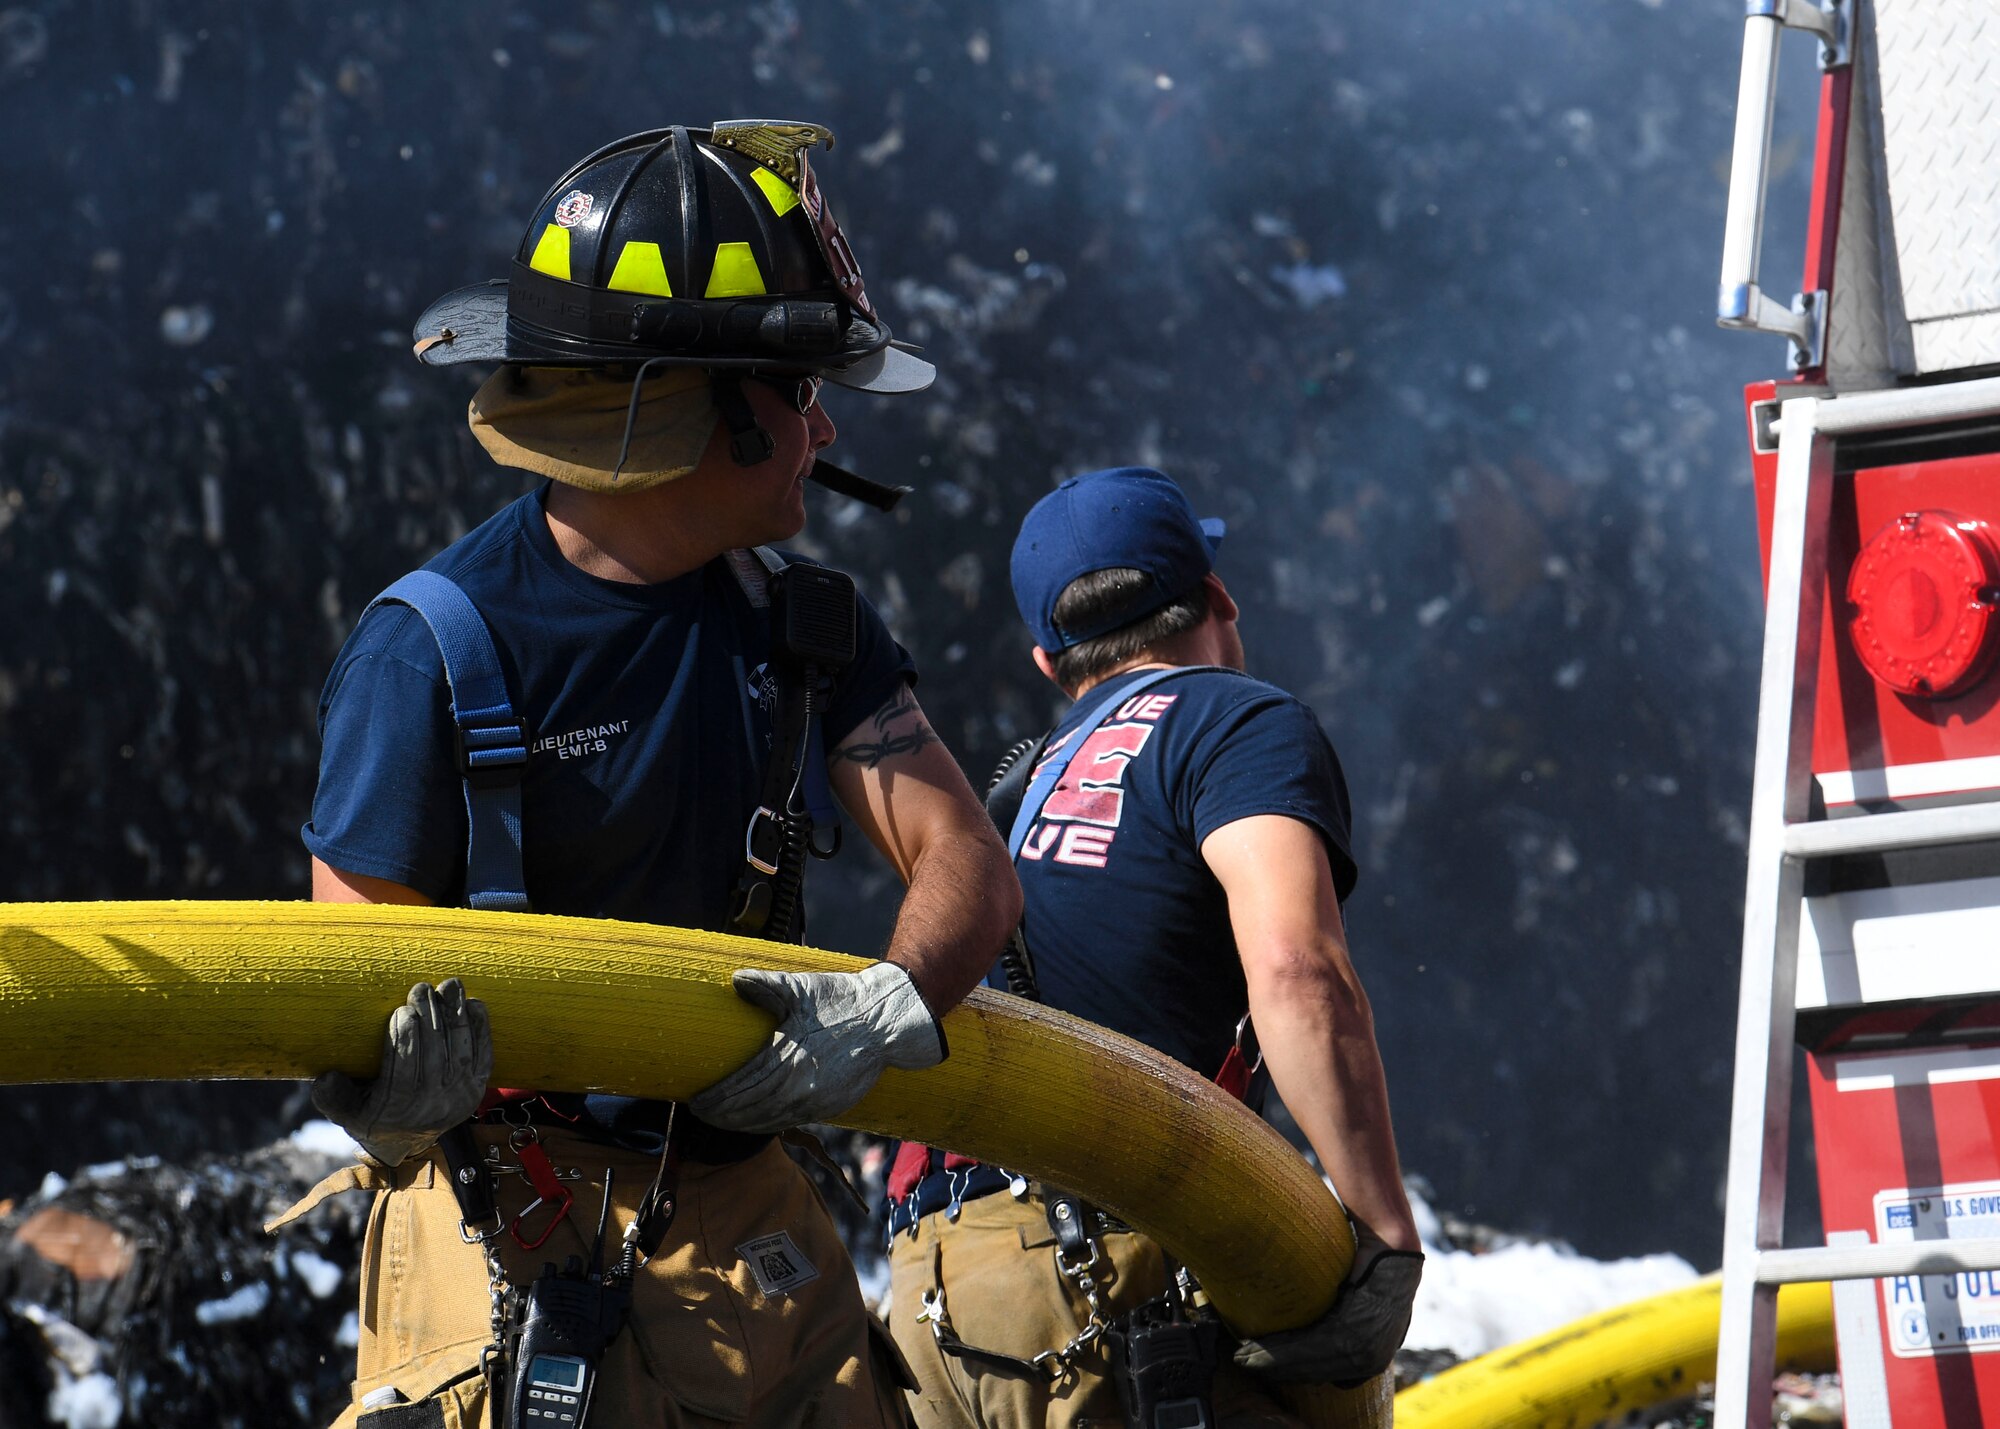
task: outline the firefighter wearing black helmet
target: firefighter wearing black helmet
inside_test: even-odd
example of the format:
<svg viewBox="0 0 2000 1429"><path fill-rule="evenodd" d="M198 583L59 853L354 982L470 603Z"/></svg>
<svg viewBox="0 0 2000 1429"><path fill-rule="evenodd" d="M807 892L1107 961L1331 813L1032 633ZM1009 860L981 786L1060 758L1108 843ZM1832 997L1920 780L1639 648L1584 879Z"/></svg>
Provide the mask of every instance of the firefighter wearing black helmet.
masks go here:
<svg viewBox="0 0 2000 1429"><path fill-rule="evenodd" d="M864 1094L885 1066L928 1067L947 1052L937 1018L983 976L1019 913L1019 892L1005 850L915 701L911 660L841 575L772 551L804 525L803 481L814 476L884 504L896 495L818 461L835 428L818 401L823 382L876 393L917 391L933 376L877 313L808 161L826 130L758 121L638 134L590 155L547 190L506 279L449 293L418 320L415 353L425 364L496 363L468 412L474 434L498 461L548 478L371 604L336 662L321 702L322 766L306 840L319 900L455 903L799 937L797 854L835 845L842 811L904 876L909 889L885 959L853 974L738 973L737 991L778 1019L767 1047L684 1106L607 1096L487 1090L492 1044L481 1004L455 981L417 987L391 1019L377 1079L320 1078L314 1098L368 1153L339 1183L379 1189L363 1263L359 1364L347 1424L520 1422L534 1425L901 1424L907 1412L901 1364L876 1333L825 1208L772 1133L833 1116Z"/></svg>

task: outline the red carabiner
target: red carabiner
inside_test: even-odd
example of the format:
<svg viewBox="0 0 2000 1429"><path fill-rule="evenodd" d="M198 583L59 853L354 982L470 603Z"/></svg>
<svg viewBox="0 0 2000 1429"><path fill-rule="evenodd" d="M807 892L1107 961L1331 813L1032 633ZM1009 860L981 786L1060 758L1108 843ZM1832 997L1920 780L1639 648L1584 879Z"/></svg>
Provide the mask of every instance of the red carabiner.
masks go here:
<svg viewBox="0 0 2000 1429"><path fill-rule="evenodd" d="M1217 1086L1239 1101L1246 1099L1253 1077L1263 1064L1263 1056L1250 1015L1247 1011L1237 1025L1235 1040L1214 1080Z"/></svg>
<svg viewBox="0 0 2000 1429"><path fill-rule="evenodd" d="M529 1141L514 1150L525 1176L536 1193L535 1198L515 1216L509 1226L509 1232L523 1250L534 1250L540 1248L570 1211L573 1198L571 1192L563 1186L548 1157L538 1141ZM545 1204L552 1207L547 1223L532 1240L525 1237L522 1228L529 1216Z"/></svg>

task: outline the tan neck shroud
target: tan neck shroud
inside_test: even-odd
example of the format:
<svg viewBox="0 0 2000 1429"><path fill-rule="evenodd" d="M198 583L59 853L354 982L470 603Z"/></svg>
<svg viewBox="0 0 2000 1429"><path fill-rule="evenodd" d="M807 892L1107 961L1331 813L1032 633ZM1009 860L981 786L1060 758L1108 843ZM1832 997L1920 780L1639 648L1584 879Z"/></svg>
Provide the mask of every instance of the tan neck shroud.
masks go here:
<svg viewBox="0 0 2000 1429"><path fill-rule="evenodd" d="M632 389L632 380L597 369L506 366L495 372L474 395L467 411L471 433L497 462L591 491L620 492L644 489L688 475L699 462L719 420L704 369L680 367L649 375L642 388L628 456L614 481Z"/></svg>

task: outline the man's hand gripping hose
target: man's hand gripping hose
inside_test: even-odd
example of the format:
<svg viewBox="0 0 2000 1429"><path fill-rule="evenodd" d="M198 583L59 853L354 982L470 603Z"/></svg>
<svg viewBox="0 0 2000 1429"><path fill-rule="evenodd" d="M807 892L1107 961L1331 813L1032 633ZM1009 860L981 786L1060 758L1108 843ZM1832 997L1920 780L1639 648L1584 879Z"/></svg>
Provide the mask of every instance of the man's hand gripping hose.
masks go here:
<svg viewBox="0 0 2000 1429"><path fill-rule="evenodd" d="M1407 1332L1425 1257L1419 1252L1390 1249L1367 1225L1354 1221L1356 1248L1352 1268L1329 1313L1310 1325L1241 1342L1234 1354L1235 1363L1274 1382L1331 1384L1340 1388L1356 1388L1389 1367Z"/></svg>
<svg viewBox="0 0 2000 1429"><path fill-rule="evenodd" d="M885 961L854 973L790 973L753 969L736 970L732 982L739 996L779 1018L768 1044L743 1066L686 1103L694 1114L714 1126L745 1132L772 1132L836 1115L867 1094L887 1065L912 1071L937 1065L948 1053L943 1031L906 969Z"/></svg>
<svg viewBox="0 0 2000 1429"><path fill-rule="evenodd" d="M471 1116L484 1096L492 1064L492 1047L486 1007L480 1000L467 997L459 980L452 977L434 987L422 981L412 987L405 1004L391 1013L385 1033L381 1068L374 1080L358 1083L339 1071L326 1072L312 1082L311 1099L320 1112L348 1132L370 1157L390 1167L429 1149L443 1133Z"/></svg>

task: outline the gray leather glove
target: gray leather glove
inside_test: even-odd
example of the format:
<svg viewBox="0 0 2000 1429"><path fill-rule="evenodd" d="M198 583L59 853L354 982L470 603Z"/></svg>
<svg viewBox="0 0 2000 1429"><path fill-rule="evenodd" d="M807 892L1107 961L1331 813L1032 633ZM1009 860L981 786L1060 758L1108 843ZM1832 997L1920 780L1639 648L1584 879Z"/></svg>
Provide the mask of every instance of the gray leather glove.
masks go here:
<svg viewBox="0 0 2000 1429"><path fill-rule="evenodd" d="M851 1106L871 1089L885 1066L916 1070L942 1062L947 1050L943 1032L906 970L885 960L856 973L789 973L752 969L737 970L732 981L738 995L778 1017L779 1024L766 1047L743 1066L686 1102L691 1112L710 1124L737 1131L768 1132L829 1118Z"/></svg>
<svg viewBox="0 0 2000 1429"><path fill-rule="evenodd" d="M370 1157L390 1167L430 1148L445 1131L472 1115L483 1098L492 1065L492 1047L486 1009L481 1001L467 997L459 980L453 977L435 987L421 981L413 986L404 1005L391 1014L385 1034L381 1069L374 1080L359 1084L338 1070L320 1075L311 1085L311 1099L320 1112L346 1130Z"/></svg>
<svg viewBox="0 0 2000 1429"><path fill-rule="evenodd" d="M1420 1252L1391 1250L1367 1227L1355 1221L1356 1253L1351 1271L1330 1312L1309 1326L1242 1341L1233 1355L1237 1364L1275 1382L1331 1384L1341 1388L1355 1388L1389 1367L1408 1330L1424 1258Z"/></svg>

